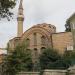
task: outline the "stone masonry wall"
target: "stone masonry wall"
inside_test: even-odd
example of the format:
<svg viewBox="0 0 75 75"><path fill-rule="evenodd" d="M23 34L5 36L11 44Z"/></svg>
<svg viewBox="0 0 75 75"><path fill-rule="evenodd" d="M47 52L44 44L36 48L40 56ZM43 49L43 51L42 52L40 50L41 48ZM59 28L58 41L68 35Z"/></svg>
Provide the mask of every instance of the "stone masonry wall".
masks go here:
<svg viewBox="0 0 75 75"><path fill-rule="evenodd" d="M59 53L63 54L66 49L67 51L67 46L73 46L73 42L72 33L70 32L60 32L62 33L58 33L52 34L52 40L53 48L57 50L58 50Z"/></svg>
<svg viewBox="0 0 75 75"><path fill-rule="evenodd" d="M39 72L20 72L16 75L39 75L41 73Z"/></svg>
<svg viewBox="0 0 75 75"><path fill-rule="evenodd" d="M43 75L66 75L67 71L65 70L44 70Z"/></svg>

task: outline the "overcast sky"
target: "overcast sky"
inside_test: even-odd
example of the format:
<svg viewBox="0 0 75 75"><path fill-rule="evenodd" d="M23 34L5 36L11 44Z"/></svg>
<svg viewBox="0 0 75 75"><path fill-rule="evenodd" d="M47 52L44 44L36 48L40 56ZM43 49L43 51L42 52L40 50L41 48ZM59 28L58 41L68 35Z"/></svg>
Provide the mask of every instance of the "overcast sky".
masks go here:
<svg viewBox="0 0 75 75"><path fill-rule="evenodd" d="M75 11L75 0L23 0L24 14L25 18L24 23L24 31L36 24L41 23L49 23L55 25L57 28L57 32L63 32L65 29L65 25L64 27L66 19L70 17ZM8 40L16 36L17 32L17 22L16 17L17 19L18 6L19 2L18 0L16 7L12 10L14 14L13 18L10 22L6 20L5 19L0 21L0 45L1 49L2 47L6 47L6 42L7 44Z"/></svg>

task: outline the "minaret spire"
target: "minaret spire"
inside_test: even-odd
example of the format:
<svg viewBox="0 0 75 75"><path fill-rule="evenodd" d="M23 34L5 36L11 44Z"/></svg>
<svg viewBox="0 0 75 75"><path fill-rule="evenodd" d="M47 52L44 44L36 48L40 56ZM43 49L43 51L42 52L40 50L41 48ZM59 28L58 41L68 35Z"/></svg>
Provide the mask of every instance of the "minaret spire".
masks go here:
<svg viewBox="0 0 75 75"><path fill-rule="evenodd" d="M23 8L22 4L23 0L20 0L20 2L19 9Z"/></svg>
<svg viewBox="0 0 75 75"><path fill-rule="evenodd" d="M23 5L22 4L23 0L20 0L19 11L18 10L19 13L17 14L21 15L19 14L23 15Z"/></svg>
<svg viewBox="0 0 75 75"><path fill-rule="evenodd" d="M23 0L20 0L20 3L18 11L18 18L17 16L18 26L17 37L21 37L21 36L23 33L23 23L24 19L23 10L23 4L22 6Z"/></svg>

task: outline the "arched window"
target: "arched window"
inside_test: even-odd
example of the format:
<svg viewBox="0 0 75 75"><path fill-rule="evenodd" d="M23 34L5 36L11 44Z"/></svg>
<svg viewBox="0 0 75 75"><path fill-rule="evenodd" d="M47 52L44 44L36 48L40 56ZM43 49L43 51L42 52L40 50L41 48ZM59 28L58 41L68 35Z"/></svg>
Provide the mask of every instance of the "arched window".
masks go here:
<svg viewBox="0 0 75 75"><path fill-rule="evenodd" d="M38 34L34 33L34 45L37 45L37 35Z"/></svg>
<svg viewBox="0 0 75 75"><path fill-rule="evenodd" d="M27 49L27 51L30 51L30 49Z"/></svg>
<svg viewBox="0 0 75 75"><path fill-rule="evenodd" d="M27 46L30 46L30 39L28 38L27 37L26 42Z"/></svg>
<svg viewBox="0 0 75 75"><path fill-rule="evenodd" d="M40 49L43 50L47 48L43 47Z"/></svg>
<svg viewBox="0 0 75 75"><path fill-rule="evenodd" d="M45 36L42 36L41 39L41 43L42 45L46 45L46 40Z"/></svg>
<svg viewBox="0 0 75 75"><path fill-rule="evenodd" d="M47 48L43 47L41 48L41 52L42 52Z"/></svg>

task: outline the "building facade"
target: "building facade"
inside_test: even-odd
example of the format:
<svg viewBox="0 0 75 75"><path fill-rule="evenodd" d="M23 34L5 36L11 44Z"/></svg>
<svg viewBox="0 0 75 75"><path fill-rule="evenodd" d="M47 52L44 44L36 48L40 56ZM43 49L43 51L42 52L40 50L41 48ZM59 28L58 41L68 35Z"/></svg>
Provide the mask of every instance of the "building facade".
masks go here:
<svg viewBox="0 0 75 75"><path fill-rule="evenodd" d="M20 2L18 16L17 20L18 22L17 32L18 30L17 35L18 36L14 38L10 40L9 39L9 44L8 42L10 50L13 51L16 46L20 43L26 41L27 45L28 43L28 48L26 49L31 50L32 50L34 54L34 51L36 53L40 53L43 49L48 48L52 48L57 50L58 52L58 53L62 54L67 50L73 50L73 46L74 44L73 40L73 36L72 32L61 32L57 33L56 31L56 27L53 25L45 23L35 25L23 33L23 24L24 18L23 11L22 0Z"/></svg>

